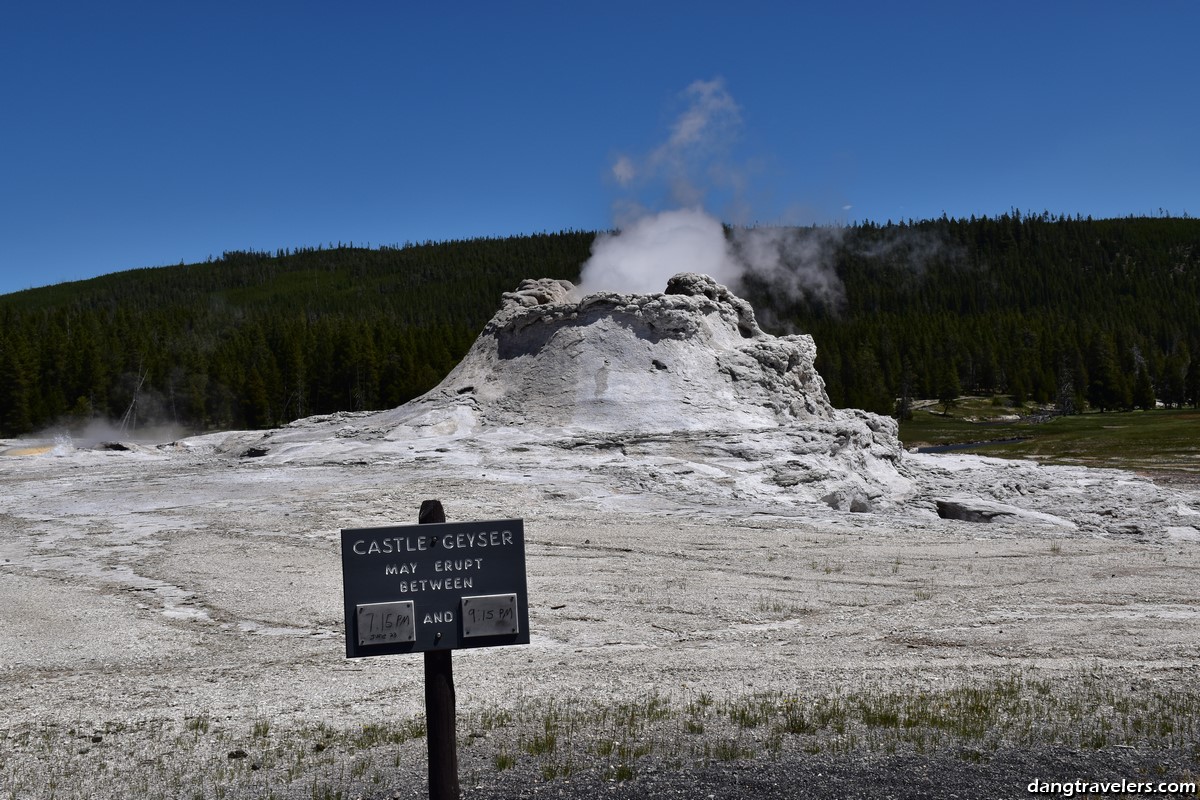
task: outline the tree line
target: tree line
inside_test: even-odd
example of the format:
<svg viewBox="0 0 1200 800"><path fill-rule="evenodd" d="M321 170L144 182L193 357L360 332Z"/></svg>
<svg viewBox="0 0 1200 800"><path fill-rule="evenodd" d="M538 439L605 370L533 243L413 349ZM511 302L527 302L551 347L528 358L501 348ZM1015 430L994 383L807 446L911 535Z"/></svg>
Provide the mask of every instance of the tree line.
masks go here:
<svg viewBox="0 0 1200 800"><path fill-rule="evenodd" d="M802 304L784 318L815 337L819 351L817 364L835 404L903 415L911 398L949 398L961 393L1000 395L1017 406L1031 401L1069 413L1198 404L1200 393L1200 220L1169 218L1098 220L1014 213L992 218L858 226L847 232L837 255L837 269L846 287L845 307L837 314Z"/></svg>
<svg viewBox="0 0 1200 800"><path fill-rule="evenodd" d="M54 426L75 426L100 417L126 427L172 424L195 430L271 427L314 414L395 407L431 389L459 361L494 311L501 296L530 274L556 274L586 259L594 233L570 233L422 244L372 249L343 246L274 252L228 252L206 263L136 270L0 296L0 434L9 436Z"/></svg>
<svg viewBox="0 0 1200 800"><path fill-rule="evenodd" d="M203 263L131 271L0 296L0 436L105 419L130 428L166 422L194 430L271 427L314 414L395 407L430 389L459 361L500 302L526 276L577 279L596 234L571 231L553 234L418 244L374 249L339 246L270 252L229 252ZM1187 218L1086 219L1013 213L995 217L858 224L838 229L827 255L845 290L838 303L792 290L795 281L749 278L741 289L771 332L810 332L818 344L818 366L834 404L903 415L913 398L952 397L964 392L994 394L1007 402L1052 404L1065 413L1199 403L1200 393L1200 221ZM797 232L831 241L829 229L802 229Z"/></svg>

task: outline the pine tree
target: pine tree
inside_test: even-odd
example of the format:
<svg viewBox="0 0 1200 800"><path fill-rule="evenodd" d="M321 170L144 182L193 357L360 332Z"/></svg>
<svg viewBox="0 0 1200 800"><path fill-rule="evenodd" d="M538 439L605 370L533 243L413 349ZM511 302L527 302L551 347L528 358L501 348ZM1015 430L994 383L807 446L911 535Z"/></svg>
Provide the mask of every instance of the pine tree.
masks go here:
<svg viewBox="0 0 1200 800"><path fill-rule="evenodd" d="M1189 404L1194 408L1200 408L1200 354L1193 357L1188 369L1185 380L1185 388L1184 401Z"/></svg>
<svg viewBox="0 0 1200 800"><path fill-rule="evenodd" d="M1181 407L1185 404L1187 362L1186 358L1178 354L1168 357L1163 366L1159 390L1160 399L1167 407Z"/></svg>
<svg viewBox="0 0 1200 800"><path fill-rule="evenodd" d="M906 355L902 362L899 397L896 402L894 417L901 422L913 419L912 401L915 378L911 362Z"/></svg>
<svg viewBox="0 0 1200 800"><path fill-rule="evenodd" d="M265 428L273 426L274 420L266 384L257 367L252 367L247 376L246 384L240 395L245 398L244 407L247 421L252 428Z"/></svg>
<svg viewBox="0 0 1200 800"><path fill-rule="evenodd" d="M1132 403L1134 407L1146 410L1155 409L1156 401L1153 387L1147 367L1143 364L1139 369L1132 388Z"/></svg>
<svg viewBox="0 0 1200 800"><path fill-rule="evenodd" d="M1118 363L1112 338L1107 334L1098 334L1093 340L1089 353L1089 361L1087 367L1089 381L1087 398L1090 405L1102 412L1117 409L1127 405L1126 398L1129 393Z"/></svg>
<svg viewBox="0 0 1200 800"><path fill-rule="evenodd" d="M1069 363L1067 357L1063 356L1060 360L1056 375L1057 381L1057 387L1055 403L1055 408L1058 413L1064 415L1072 415L1079 412L1080 406L1077 400L1077 394L1074 375L1075 371Z"/></svg>
<svg viewBox="0 0 1200 800"><path fill-rule="evenodd" d="M0 382L0 425L6 433L13 434L26 433L34 428L30 410L30 382L23 351L23 341L13 336L0 343L0 374L3 378Z"/></svg>
<svg viewBox="0 0 1200 800"><path fill-rule="evenodd" d="M956 366L947 359L943 359L939 368L938 387L937 391L938 401L942 406L944 413L948 414L951 408L957 406L957 401L962 391Z"/></svg>
<svg viewBox="0 0 1200 800"><path fill-rule="evenodd" d="M857 408L882 414L891 414L894 409L894 400L888 391L882 377L880 367L874 351L870 346L865 344L860 346L855 356L853 373L854 377L854 389L851 395L851 406Z"/></svg>

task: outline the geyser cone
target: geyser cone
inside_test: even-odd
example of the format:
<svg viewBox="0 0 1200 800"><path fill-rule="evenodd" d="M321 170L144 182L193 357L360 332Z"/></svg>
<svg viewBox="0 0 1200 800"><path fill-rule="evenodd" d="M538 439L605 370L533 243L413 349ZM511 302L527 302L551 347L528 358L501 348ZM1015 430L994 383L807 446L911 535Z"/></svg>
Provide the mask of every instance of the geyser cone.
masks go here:
<svg viewBox="0 0 1200 800"><path fill-rule="evenodd" d="M280 458L379 458L385 454L451 464L487 465L486 474L495 478L498 469L520 481L536 480L538 470L553 470L556 480L573 471L587 473L587 481L639 491L685 496L780 499L790 503L819 502L844 510L871 510L909 490L911 483L900 472L901 451L894 421L861 411L833 409L814 365L816 346L808 335L775 337L760 330L750 305L707 276L685 273L673 276L663 294L596 293L580 298L569 281L529 280L509 294L461 363L435 389L398 409L370 414L343 415L300 421L254 440L242 439L225 447Z"/></svg>
<svg viewBox="0 0 1200 800"><path fill-rule="evenodd" d="M491 426L527 423L572 429L614 432L729 431L836 419L822 382L813 365L816 351L811 336L774 337L760 330L750 305L706 276L684 273L672 278L663 294L597 293L578 299L570 282L548 280L526 281L514 292L505 295L503 309L491 320L461 364L438 387L413 405L469 408L479 424Z"/></svg>

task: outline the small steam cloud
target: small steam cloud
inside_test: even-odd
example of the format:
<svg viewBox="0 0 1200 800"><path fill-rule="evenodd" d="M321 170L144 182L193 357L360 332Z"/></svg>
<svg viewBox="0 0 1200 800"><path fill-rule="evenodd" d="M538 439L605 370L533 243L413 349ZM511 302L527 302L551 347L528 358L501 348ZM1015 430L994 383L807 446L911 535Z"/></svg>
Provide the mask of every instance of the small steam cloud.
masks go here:
<svg viewBox="0 0 1200 800"><path fill-rule="evenodd" d="M642 159L626 154L618 155L612 167L612 176L619 186L626 190L665 186L672 206L683 208L702 207L709 189L721 185L727 154L741 127L740 109L719 78L711 81L694 81L682 94L686 106L670 127L669 136Z"/></svg>
<svg viewBox="0 0 1200 800"><path fill-rule="evenodd" d="M613 175L617 182L623 187L627 187L631 185L637 173L637 169L632 160L625 156L619 156L612 168Z"/></svg>
<svg viewBox="0 0 1200 800"><path fill-rule="evenodd" d="M783 227L738 228L733 230L732 236L738 259L744 267L737 284L739 289L747 278L769 286L774 294L793 300L815 302L832 311L838 311L845 302L845 288L834 267L836 251L842 243L842 227L825 226L805 228Z"/></svg>
<svg viewBox="0 0 1200 800"><path fill-rule="evenodd" d="M603 291L649 293L662 291L671 276L682 271L702 272L738 291L748 279L767 284L772 292L797 300L816 301L835 311L844 299L844 289L833 267L833 254L842 236L839 228L736 227L727 237L723 222L704 209L709 196L719 191L731 196L734 204L742 207L747 174L728 155L741 127L741 110L720 79L692 83L683 93L685 107L671 125L666 139L642 158L620 153L612 165L612 178L621 189L631 192L661 191L667 210L652 211L630 197L621 199L614 214L619 231L599 235L581 272L580 290L584 293Z"/></svg>
<svg viewBox="0 0 1200 800"><path fill-rule="evenodd" d="M844 286L833 268L833 254L841 242L841 228L733 228L728 237L722 223L701 209L680 209L643 216L617 234L601 234L592 245L592 258L585 264L580 289L585 293L604 291L643 293L661 292L670 277L682 271L702 272L737 291L743 289L748 279L768 286L775 293L791 299L816 302L834 311L844 303Z"/></svg>
<svg viewBox="0 0 1200 800"><path fill-rule="evenodd" d="M81 420L63 420L58 424L22 437L29 450L53 456L66 456L78 450L105 449L125 449L124 445L131 444L152 446L173 442L196 433L179 425L166 423L139 427L134 430L109 420L98 418Z"/></svg>
<svg viewBox="0 0 1200 800"><path fill-rule="evenodd" d="M682 271L703 272L721 283L737 282L742 271L720 222L700 209L679 209L641 217L618 233L600 235L592 245L592 256L584 266L580 288L587 293L602 291L645 293L661 292L672 275Z"/></svg>
<svg viewBox="0 0 1200 800"><path fill-rule="evenodd" d="M860 242L856 244L854 251L856 255L917 274L923 273L928 265L935 261L948 261L963 264L967 252L962 245L950 241L941 233L908 228L885 230L883 237L870 243Z"/></svg>

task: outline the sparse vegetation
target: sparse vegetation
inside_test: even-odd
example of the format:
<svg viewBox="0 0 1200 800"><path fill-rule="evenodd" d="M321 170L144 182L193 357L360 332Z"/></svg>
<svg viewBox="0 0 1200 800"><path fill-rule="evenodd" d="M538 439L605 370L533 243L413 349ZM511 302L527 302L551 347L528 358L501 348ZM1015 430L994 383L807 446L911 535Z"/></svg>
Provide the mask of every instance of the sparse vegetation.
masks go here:
<svg viewBox="0 0 1200 800"><path fill-rule="evenodd" d="M791 618L811 613L811 609L799 601L789 598L770 597L762 596L755 602L754 610L758 613L775 617Z"/></svg>
<svg viewBox="0 0 1200 800"><path fill-rule="evenodd" d="M1200 452L1200 412L1178 409L1033 417L1029 416L1019 419L999 419L983 398L972 398L963 402L957 413L945 416L918 409L910 421L900 423L900 436L906 447L978 443L962 451L998 457L1029 458L1048 463L1076 464L1095 467L1113 467L1157 473L1178 473L1195 477L1198 471L1197 456Z"/></svg>
<svg viewBox="0 0 1200 800"><path fill-rule="evenodd" d="M502 750L493 755L493 765L497 771L502 771L513 768L516 763L516 758L506 750Z"/></svg>
<svg viewBox="0 0 1200 800"><path fill-rule="evenodd" d="M581 765L599 762L610 778L619 781L632 779L644 765L666 763L699 768L709 763L777 756L783 752L838 754L857 751L928 753L951 748L967 761L986 760L997 748L1058 744L1085 750L1117 746L1188 748L1200 733L1200 691L1189 688L1158 689L1152 682L1131 682L1092 668L1073 675L1044 675L1037 670L1018 670L996 679L902 690L880 680L845 686L818 696L776 691L751 693L717 699L703 693L668 699L655 693L638 700L607 705L593 702L532 702L513 709L512 723L538 773L547 780L578 772ZM503 744L492 760L497 770L515 766ZM549 731L556 732L553 746L546 745Z"/></svg>
<svg viewBox="0 0 1200 800"><path fill-rule="evenodd" d="M67 729L51 724L36 731L0 732L0 797L70 800L78 798L138 796L152 798L185 797L191 800L217 800L227 796L277 798L344 798L353 796L352 787L377 786L388 781L401 762L396 748L413 748L403 761L411 764L424 741L423 718L371 723L356 728L336 729L326 724L298 729L260 718L241 732L215 725L208 715L202 713L174 723L163 719L132 724L118 722L96 727L81 724Z"/></svg>
<svg viewBox="0 0 1200 800"><path fill-rule="evenodd" d="M717 698L702 692L670 697L655 693L620 702L526 700L503 710L487 709L460 719L461 732L504 729L504 736L473 738L459 753L497 773L526 767L548 782L591 770L617 781L631 780L647 765L667 764L680 769L736 760L777 757L783 753L925 753L952 750L968 761L986 761L997 749L1051 744L1086 750L1123 746L1187 749L1200 739L1200 690L1191 684L1131 679L1092 667L1064 676L1030 668L985 680L959 679L904 688L882 677L855 681L814 695L788 691L753 692ZM257 721L247 735L202 722L199 715L174 724L164 721L138 723L116 733L115 726L59 728L0 732L0 786L10 797L66 799L124 795L134 786L141 797L178 796L207 800L257 787L260 797L348 798L390 785L399 768L422 764L424 722L416 718L370 723L343 730L324 725L297 729L275 722ZM104 757L109 748L121 748L122 758ZM126 757L135 751L155 754L154 758Z"/></svg>

